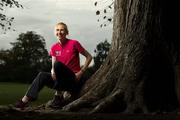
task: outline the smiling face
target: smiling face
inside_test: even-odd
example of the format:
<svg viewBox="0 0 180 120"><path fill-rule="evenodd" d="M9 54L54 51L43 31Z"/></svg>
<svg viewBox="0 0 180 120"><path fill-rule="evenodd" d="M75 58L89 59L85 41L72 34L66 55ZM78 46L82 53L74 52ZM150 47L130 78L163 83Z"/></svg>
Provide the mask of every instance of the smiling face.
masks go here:
<svg viewBox="0 0 180 120"><path fill-rule="evenodd" d="M66 25L64 24L57 24L55 27L55 35L61 43L63 43L67 40L66 36L68 35L68 30Z"/></svg>

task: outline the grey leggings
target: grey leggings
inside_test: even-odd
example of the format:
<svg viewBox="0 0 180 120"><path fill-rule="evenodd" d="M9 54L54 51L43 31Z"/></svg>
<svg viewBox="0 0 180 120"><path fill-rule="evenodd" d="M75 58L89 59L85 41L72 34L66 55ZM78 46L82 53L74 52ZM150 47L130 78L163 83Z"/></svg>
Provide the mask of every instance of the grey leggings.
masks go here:
<svg viewBox="0 0 180 120"><path fill-rule="evenodd" d="M55 72L56 76L56 80L53 80L51 76L51 73L45 72L40 72L36 77L30 86L26 93L26 96L32 99L32 100L36 100L38 98L38 94L41 89L45 86L46 86L53 89L58 90L64 90L72 92L77 92L78 90L78 84L76 80L76 78L74 72L67 67L67 66L60 62L55 62L54 67Z"/></svg>

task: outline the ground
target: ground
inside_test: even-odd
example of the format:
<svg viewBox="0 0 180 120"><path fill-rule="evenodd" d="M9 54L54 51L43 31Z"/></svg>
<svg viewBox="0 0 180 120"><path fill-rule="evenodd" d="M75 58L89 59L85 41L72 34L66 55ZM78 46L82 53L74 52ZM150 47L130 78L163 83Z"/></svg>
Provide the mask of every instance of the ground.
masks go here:
<svg viewBox="0 0 180 120"><path fill-rule="evenodd" d="M20 111L13 109L10 108L6 106L0 106L0 120L7 120L11 119L16 120L47 120L51 119L56 120L180 120L180 113L178 112L165 113L147 114L134 114L116 113L105 113L91 114L80 112L82 113L76 112L71 112L53 111Z"/></svg>

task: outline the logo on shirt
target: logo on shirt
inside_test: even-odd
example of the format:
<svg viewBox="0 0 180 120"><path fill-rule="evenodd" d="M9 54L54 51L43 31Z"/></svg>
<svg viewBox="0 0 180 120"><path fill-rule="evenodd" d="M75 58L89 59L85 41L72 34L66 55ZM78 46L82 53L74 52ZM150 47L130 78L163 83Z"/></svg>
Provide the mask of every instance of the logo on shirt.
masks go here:
<svg viewBox="0 0 180 120"><path fill-rule="evenodd" d="M55 55L57 56L61 56L61 51L55 51Z"/></svg>

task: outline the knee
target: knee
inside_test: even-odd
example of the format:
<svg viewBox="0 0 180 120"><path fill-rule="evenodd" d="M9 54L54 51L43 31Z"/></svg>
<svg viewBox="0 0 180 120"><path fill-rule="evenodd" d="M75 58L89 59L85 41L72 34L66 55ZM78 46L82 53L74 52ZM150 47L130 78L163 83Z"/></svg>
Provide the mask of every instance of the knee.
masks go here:
<svg viewBox="0 0 180 120"><path fill-rule="evenodd" d="M57 61L54 63L54 67L55 71L61 68L63 67L61 66L65 65L61 62Z"/></svg>
<svg viewBox="0 0 180 120"><path fill-rule="evenodd" d="M39 72L38 77L41 77L45 75L45 72Z"/></svg>
<svg viewBox="0 0 180 120"><path fill-rule="evenodd" d="M64 64L62 62L56 61L54 64L55 68L57 66L62 66Z"/></svg>
<svg viewBox="0 0 180 120"><path fill-rule="evenodd" d="M46 72L39 72L38 76L36 76L40 79L38 80L42 80L41 81L46 79L48 77L48 73Z"/></svg>

